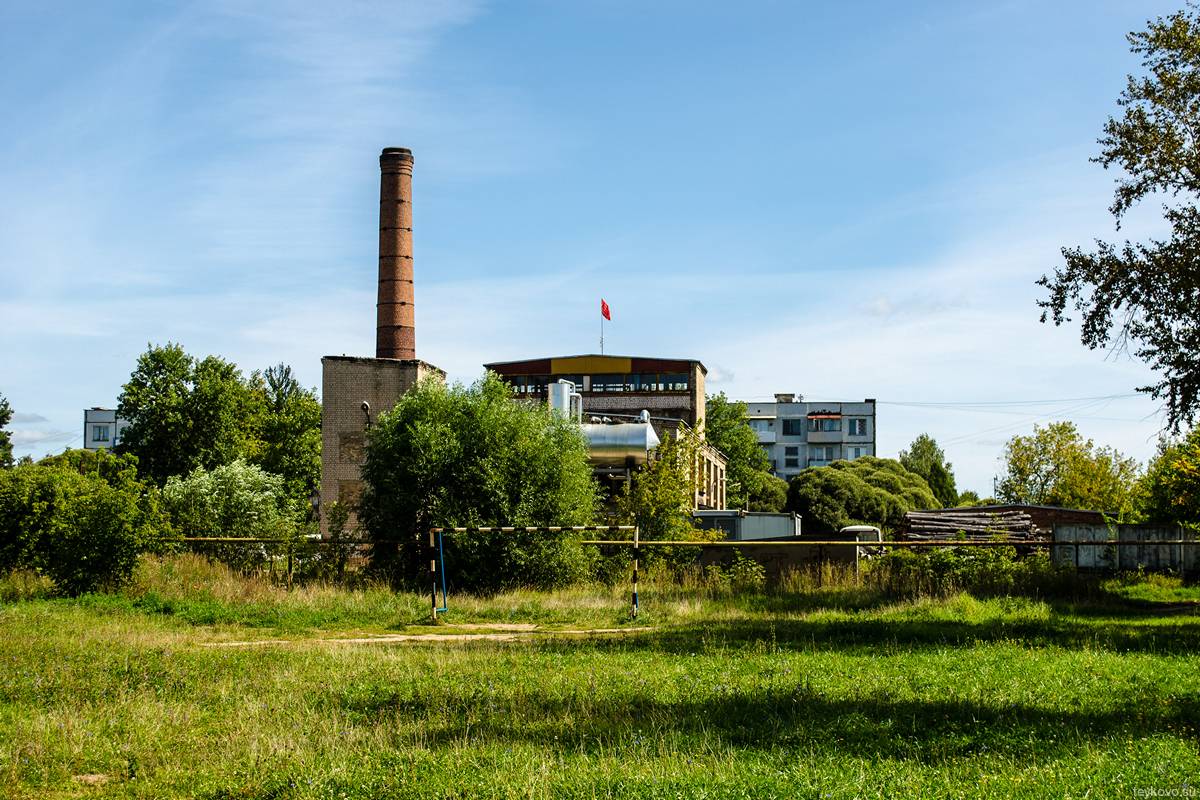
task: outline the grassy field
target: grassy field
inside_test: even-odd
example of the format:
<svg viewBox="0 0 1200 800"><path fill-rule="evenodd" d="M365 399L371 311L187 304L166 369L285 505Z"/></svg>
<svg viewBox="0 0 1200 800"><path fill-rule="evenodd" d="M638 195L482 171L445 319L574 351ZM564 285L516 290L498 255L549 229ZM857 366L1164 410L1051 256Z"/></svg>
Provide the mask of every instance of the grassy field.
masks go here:
<svg viewBox="0 0 1200 800"><path fill-rule="evenodd" d="M1193 590L1166 579L1109 581L1078 602L955 596L897 601L863 589L819 589L797 584L776 592L734 593L720 587L649 582L644 588L642 631L585 638L553 634L557 630L630 627L625 589L586 588L551 594L520 592L489 599L453 598L442 634L482 623L538 626L514 640L345 644L335 639L426 632L427 598L375 589L276 588L185 557L144 564L135 586L123 593L70 600L37 598L36 582L8 579L8 596L36 596L0 604L0 794L6 797L269 798L663 797L1136 797L1138 790L1180 788L1200 777L1200 623ZM258 646L210 646L266 639L283 642Z"/></svg>

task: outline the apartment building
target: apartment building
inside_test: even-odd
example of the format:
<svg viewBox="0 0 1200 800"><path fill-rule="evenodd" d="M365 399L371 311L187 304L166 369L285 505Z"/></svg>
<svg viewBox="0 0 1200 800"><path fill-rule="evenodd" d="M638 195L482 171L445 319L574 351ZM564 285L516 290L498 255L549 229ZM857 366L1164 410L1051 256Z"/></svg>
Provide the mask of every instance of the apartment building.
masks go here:
<svg viewBox="0 0 1200 800"><path fill-rule="evenodd" d="M758 441L766 452L774 474L788 481L806 467L827 465L837 460L852 460L859 457L876 455L876 400L868 399L858 402L805 402L802 396L776 393L774 402L747 402L749 421L758 436Z"/></svg>
<svg viewBox="0 0 1200 800"><path fill-rule="evenodd" d="M87 449L110 449L119 444L121 436L128 424L125 420L118 418L115 410L97 407L84 410L84 429L83 446Z"/></svg>

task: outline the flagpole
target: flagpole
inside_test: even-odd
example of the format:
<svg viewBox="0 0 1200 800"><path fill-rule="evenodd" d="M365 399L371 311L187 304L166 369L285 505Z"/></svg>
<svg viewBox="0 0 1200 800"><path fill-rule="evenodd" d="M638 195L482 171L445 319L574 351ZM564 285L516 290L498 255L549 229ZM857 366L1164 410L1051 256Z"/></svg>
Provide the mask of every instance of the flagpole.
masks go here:
<svg viewBox="0 0 1200 800"><path fill-rule="evenodd" d="M601 323L600 346L601 355L605 354L604 353L604 317L601 313Z"/></svg>

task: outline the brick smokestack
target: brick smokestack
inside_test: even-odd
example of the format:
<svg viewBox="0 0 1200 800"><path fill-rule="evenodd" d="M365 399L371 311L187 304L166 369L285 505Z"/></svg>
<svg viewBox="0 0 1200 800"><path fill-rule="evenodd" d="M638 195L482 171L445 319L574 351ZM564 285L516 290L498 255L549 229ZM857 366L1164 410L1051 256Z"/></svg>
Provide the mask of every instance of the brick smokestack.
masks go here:
<svg viewBox="0 0 1200 800"><path fill-rule="evenodd" d="M377 305L377 359L416 359L412 238L412 206L411 187L413 160L412 152L405 148L385 148L380 155L381 180L380 189L378 300Z"/></svg>

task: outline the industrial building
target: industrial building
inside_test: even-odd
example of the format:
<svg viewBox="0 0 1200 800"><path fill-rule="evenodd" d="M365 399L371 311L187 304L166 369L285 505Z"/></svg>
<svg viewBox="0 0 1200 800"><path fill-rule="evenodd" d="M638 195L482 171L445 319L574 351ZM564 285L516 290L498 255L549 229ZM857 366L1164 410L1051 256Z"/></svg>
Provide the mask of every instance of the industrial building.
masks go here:
<svg viewBox="0 0 1200 800"><path fill-rule="evenodd" d="M513 388L519 398L545 400L548 385L560 380L572 382L582 397L584 414L593 416L616 415L634 416L647 409L654 418L660 435L680 421L693 428L703 429L705 409L705 377L708 371L699 360L669 359L591 354L543 358L484 364L485 368L497 374Z"/></svg>
<svg viewBox="0 0 1200 800"><path fill-rule="evenodd" d="M379 159L381 173L376 330L376 352L374 357L330 356L322 357L322 466L320 500L323 509L335 500L353 509L362 491L361 470L365 457L365 430L378 414L390 409L404 393L428 374L444 380L444 371L416 358L412 224L412 192L413 154L406 148L384 148ZM323 526L328 515L322 514ZM351 527L357 524L352 516Z"/></svg>
<svg viewBox="0 0 1200 800"><path fill-rule="evenodd" d="M775 394L775 402L747 402L747 411L749 419L770 462L772 473L788 481L806 467L825 466L836 460L852 460L859 457L876 455L876 400L868 399L858 402L805 402L802 396L791 394Z"/></svg>
<svg viewBox="0 0 1200 800"><path fill-rule="evenodd" d="M682 425L699 431L702 438L705 414L705 366L698 360L588 354L491 363L483 365L510 385L519 399L546 402L552 388L562 380L572 384L581 401L583 421L590 425L621 424L637 419L646 411L658 438L676 435ZM726 505L726 459L717 449L705 443L699 456L697 486L692 505L702 509L724 509ZM611 465L598 465L602 474L611 474Z"/></svg>

